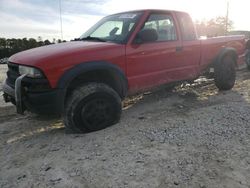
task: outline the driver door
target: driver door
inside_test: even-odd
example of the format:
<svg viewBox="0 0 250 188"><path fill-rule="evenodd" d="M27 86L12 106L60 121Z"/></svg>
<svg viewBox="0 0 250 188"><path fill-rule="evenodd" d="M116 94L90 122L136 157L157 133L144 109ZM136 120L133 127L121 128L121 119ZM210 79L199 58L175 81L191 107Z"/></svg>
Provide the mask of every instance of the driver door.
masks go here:
<svg viewBox="0 0 250 188"><path fill-rule="evenodd" d="M134 92L145 89L162 84L167 83L181 79L181 71L176 70L180 68L180 64L182 59L181 54L181 41L177 34L176 23L175 19L171 14L165 13L152 13L144 24L143 29L154 29L157 31L158 37L157 41L145 43L138 44L134 43L127 46L126 51L127 73L127 78L128 76L130 90L135 91Z"/></svg>

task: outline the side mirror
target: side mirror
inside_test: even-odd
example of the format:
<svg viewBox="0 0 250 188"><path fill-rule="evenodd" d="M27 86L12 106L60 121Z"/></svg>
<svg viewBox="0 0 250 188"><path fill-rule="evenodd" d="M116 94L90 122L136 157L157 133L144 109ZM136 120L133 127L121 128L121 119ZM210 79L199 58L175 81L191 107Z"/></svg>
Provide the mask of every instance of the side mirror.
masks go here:
<svg viewBox="0 0 250 188"><path fill-rule="evenodd" d="M136 43L144 43L157 41L158 37L158 34L156 30L154 29L144 29L140 31L137 35L136 39Z"/></svg>

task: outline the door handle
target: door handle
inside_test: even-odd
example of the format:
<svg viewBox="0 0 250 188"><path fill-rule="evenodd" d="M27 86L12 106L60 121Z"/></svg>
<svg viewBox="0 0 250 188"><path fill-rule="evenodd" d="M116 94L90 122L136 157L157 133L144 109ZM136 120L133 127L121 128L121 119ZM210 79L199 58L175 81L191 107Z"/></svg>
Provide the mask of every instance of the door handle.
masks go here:
<svg viewBox="0 0 250 188"><path fill-rule="evenodd" d="M181 46L177 46L176 48L176 52L180 52L183 51L183 47Z"/></svg>

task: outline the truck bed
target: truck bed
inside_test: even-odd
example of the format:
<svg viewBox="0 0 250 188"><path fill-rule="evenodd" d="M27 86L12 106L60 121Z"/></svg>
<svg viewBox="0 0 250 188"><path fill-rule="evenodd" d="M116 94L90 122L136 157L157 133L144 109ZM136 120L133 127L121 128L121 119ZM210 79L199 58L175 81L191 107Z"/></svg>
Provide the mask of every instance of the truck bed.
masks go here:
<svg viewBox="0 0 250 188"><path fill-rule="evenodd" d="M217 54L226 47L235 48L236 52L237 53L239 58L238 59L237 64L240 65L244 63L245 43L245 37L240 35L241 36L226 36L216 37L205 39L201 39L201 58L200 65L201 70L203 70L207 68L215 59L213 58L218 57L214 54Z"/></svg>

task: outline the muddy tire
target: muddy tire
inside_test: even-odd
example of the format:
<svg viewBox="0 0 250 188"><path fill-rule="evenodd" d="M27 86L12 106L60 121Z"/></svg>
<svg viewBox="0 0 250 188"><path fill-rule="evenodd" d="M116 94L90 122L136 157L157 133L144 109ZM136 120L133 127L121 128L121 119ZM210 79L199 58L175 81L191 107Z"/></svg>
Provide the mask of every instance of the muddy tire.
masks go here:
<svg viewBox="0 0 250 188"><path fill-rule="evenodd" d="M246 64L249 71L250 69L250 50L249 50L246 55Z"/></svg>
<svg viewBox="0 0 250 188"><path fill-rule="evenodd" d="M66 133L84 133L96 131L103 129L112 125L116 123L120 120L122 106L121 104L121 100L118 94L111 88L105 84L99 83L90 83L85 85L81 86L74 90L71 96L67 100L65 107L64 115L63 117L66 130Z"/></svg>
<svg viewBox="0 0 250 188"><path fill-rule="evenodd" d="M170 92L178 85L174 83L169 83L171 84L167 84L165 87L165 90L168 92Z"/></svg>
<svg viewBox="0 0 250 188"><path fill-rule="evenodd" d="M217 62L214 68L215 68L215 84L219 90L228 90L232 89L235 83L236 77L236 73L235 64L236 64L235 60L232 56L228 55L225 55L220 62Z"/></svg>

